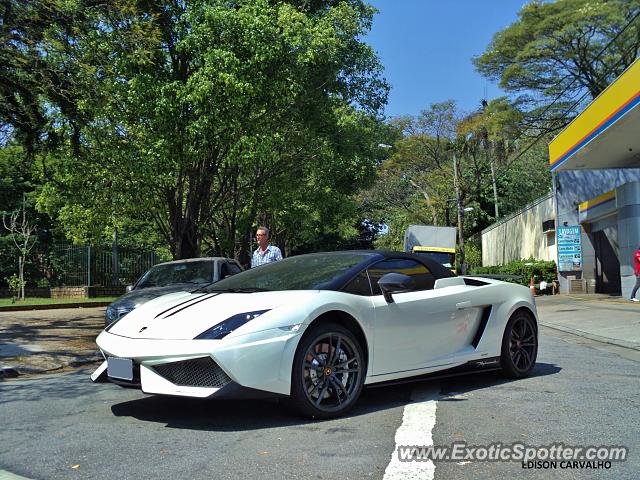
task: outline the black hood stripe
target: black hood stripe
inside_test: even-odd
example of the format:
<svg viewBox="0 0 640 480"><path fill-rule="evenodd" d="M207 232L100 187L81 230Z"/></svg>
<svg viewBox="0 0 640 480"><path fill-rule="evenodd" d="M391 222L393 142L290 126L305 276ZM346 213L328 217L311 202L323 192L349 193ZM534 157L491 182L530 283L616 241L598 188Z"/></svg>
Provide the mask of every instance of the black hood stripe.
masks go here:
<svg viewBox="0 0 640 480"><path fill-rule="evenodd" d="M174 309L189 302L199 299L203 296L207 295L208 294L204 293L194 298L192 297L176 305L172 306L166 310L156 315L154 318L157 318L169 311Z"/></svg>
<svg viewBox="0 0 640 480"><path fill-rule="evenodd" d="M212 293L214 294L209 294L204 297L200 298L196 301L189 304L165 316L164 318L167 318L188 308L196 304L214 297L220 294L218 293Z"/></svg>

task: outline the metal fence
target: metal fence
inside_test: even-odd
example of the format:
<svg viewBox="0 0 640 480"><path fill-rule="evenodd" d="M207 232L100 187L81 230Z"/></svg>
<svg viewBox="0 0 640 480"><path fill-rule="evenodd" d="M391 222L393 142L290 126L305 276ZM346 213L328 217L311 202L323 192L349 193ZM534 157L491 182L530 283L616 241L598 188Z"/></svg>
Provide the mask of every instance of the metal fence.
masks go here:
<svg viewBox="0 0 640 480"><path fill-rule="evenodd" d="M49 265L56 284L67 286L117 286L133 284L147 269L154 265L171 259L152 251L139 251L123 248L98 248L86 246L55 245L49 253Z"/></svg>

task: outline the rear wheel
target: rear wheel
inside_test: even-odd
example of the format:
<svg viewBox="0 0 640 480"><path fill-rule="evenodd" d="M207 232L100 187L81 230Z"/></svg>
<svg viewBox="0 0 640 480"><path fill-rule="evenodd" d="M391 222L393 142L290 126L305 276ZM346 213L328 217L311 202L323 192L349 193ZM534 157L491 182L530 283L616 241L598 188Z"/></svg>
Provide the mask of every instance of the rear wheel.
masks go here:
<svg viewBox="0 0 640 480"><path fill-rule="evenodd" d="M302 339L296 353L293 366L290 405L301 414L313 418L326 419L340 416L352 408L361 393L364 381L365 371L362 347L353 333L339 324L323 322L311 327Z"/></svg>
<svg viewBox="0 0 640 480"><path fill-rule="evenodd" d="M538 347L538 334L536 322L532 315L524 310L520 310L513 314L508 323L504 333L502 344L501 363L504 375L510 378L522 378L529 375L536 363Z"/></svg>

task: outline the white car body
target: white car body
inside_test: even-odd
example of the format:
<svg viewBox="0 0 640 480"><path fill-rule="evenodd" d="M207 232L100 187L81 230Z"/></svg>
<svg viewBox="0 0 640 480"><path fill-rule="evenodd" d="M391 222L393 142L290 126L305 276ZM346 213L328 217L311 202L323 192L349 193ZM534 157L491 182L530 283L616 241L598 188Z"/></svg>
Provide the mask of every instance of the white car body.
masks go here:
<svg viewBox="0 0 640 480"><path fill-rule="evenodd" d="M271 394L286 396L292 395L292 366L301 340L310 327L328 319L341 319L359 336L366 360L364 384L368 385L437 373L456 372L462 369L498 369L508 320L519 310L525 310L537 324L535 301L527 287L491 279L451 276L436 279L432 289L393 293L391 303L383 294L366 296L325 289L270 291L247 293L172 293L147 302L101 333L96 341L106 360L91 376L94 381L110 376L109 380L126 385L139 386L144 393L203 398L236 396L247 392L255 396ZM219 339L195 339L198 335L235 315L266 311ZM130 362L134 371L123 375L127 371L126 362Z"/></svg>

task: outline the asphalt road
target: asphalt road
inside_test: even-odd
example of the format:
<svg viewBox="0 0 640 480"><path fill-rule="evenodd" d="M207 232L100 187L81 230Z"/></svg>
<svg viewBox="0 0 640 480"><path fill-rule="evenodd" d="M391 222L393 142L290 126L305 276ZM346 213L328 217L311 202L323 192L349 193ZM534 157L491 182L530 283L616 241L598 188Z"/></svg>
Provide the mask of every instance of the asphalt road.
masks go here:
<svg viewBox="0 0 640 480"><path fill-rule="evenodd" d="M87 371L0 382L0 469L34 479L70 479L154 478L158 479L243 478L340 479L383 478L393 454L399 427L410 421L409 408L421 406L420 399L434 399L426 405L435 412L435 426L431 433L435 446L463 440L472 445L521 442L536 446L560 442L566 445L624 445L630 448L629 461L613 464L610 470L525 470L519 462L435 462L435 479L464 478L600 478L637 479L640 468L638 428L640 424L639 357L632 355L621 356L615 348L542 327L539 362L532 378L509 382L493 374L366 390L354 412L344 419L313 423L291 415L275 401L212 402L155 397L109 384L90 384ZM432 478L426 474L414 469L412 478ZM411 467L395 478L410 478Z"/></svg>

